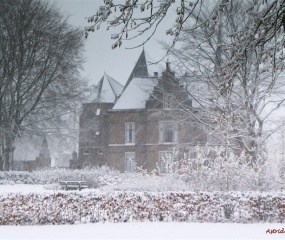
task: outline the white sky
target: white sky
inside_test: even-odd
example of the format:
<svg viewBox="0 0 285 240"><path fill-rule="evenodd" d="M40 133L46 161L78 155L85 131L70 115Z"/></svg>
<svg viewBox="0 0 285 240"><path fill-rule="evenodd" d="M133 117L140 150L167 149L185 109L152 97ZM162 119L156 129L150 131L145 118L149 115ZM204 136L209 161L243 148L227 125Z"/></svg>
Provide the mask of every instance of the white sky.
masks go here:
<svg viewBox="0 0 285 240"><path fill-rule="evenodd" d="M114 42L111 38L111 33L117 33L117 31L112 30L106 31L106 25L102 25L100 30L89 34L89 36L85 42L85 52L84 54L86 61L84 65L84 71L81 75L88 78L92 84L97 84L104 73L104 71L109 75L124 85L130 74L132 69L142 50L142 47L131 50L125 49L127 47L132 47L142 43L143 38L136 39L131 41L125 41L119 49L112 50L111 47ZM80 27L84 30L84 27L88 25L85 17L93 16L96 12L99 6L103 5L103 0L52 0L60 9L65 15L70 15L69 20L72 25ZM159 60L166 52L162 50L162 46L158 42L158 40L172 40L172 38L166 35L165 32L175 21L175 16L174 14L164 21L162 23L153 39L145 45L145 50L151 57L155 61Z"/></svg>

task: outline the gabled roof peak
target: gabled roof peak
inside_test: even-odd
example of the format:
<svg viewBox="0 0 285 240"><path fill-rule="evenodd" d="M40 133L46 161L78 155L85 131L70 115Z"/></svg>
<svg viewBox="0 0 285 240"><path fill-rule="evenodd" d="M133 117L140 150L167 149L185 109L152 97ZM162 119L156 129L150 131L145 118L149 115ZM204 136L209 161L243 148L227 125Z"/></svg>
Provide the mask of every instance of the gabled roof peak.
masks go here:
<svg viewBox="0 0 285 240"><path fill-rule="evenodd" d="M96 87L96 98L91 102L99 102L114 103L119 95L120 95L123 89L123 85L111 77L105 72L104 73L102 77L98 83Z"/></svg>

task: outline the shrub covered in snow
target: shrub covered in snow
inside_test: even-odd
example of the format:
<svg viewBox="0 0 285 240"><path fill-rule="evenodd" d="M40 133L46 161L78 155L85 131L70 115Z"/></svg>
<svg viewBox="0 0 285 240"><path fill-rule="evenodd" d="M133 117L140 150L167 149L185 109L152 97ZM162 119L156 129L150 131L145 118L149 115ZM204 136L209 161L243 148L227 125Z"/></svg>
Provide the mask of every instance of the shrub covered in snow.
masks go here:
<svg viewBox="0 0 285 240"><path fill-rule="evenodd" d="M32 174L28 172L12 171L1 171L0 174L0 184L41 184L44 182L35 175L37 174Z"/></svg>
<svg viewBox="0 0 285 240"><path fill-rule="evenodd" d="M162 174L159 170L148 173L137 166L137 172L133 173L121 173L104 166L100 168L76 170L60 169L49 170L30 172L0 172L0 184L22 183L23 184L50 184L55 183L61 180L85 180L90 188L99 188L103 190L134 191L205 191L209 192L214 191L255 191L259 190L264 191L281 189L283 181L279 177L278 173L274 172L270 160L267 156L258 156L255 160L243 153L236 155L229 150L227 151L222 147L203 147L205 148L196 147L196 155L193 159L186 156L178 161L171 159L166 159L165 164L167 172ZM174 154L177 154L174 149Z"/></svg>
<svg viewBox="0 0 285 240"><path fill-rule="evenodd" d="M201 190L206 191L247 191L264 190L276 188L276 175L271 171L270 164L270 160L265 156L261 155L254 159L243 152L239 154L235 154L229 149L227 150L222 147L208 147L203 149L199 147L196 147L196 157L191 159L185 158L180 161L178 172L180 173L180 178L187 182L190 189L197 191Z"/></svg>
<svg viewBox="0 0 285 240"><path fill-rule="evenodd" d="M118 172L112 171L107 167L102 167L102 168L78 170L62 169L53 169L38 171L31 172L11 171L6 171L0 172L0 184L49 184L56 183L62 180L85 180L91 188L98 188L96 187L115 183L120 182Z"/></svg>
<svg viewBox="0 0 285 240"><path fill-rule="evenodd" d="M32 193L23 195L19 194L8 194L0 196L0 225L14 225L18 224L25 225L48 224L72 224L82 222L103 222L107 221L114 222L147 221L168 221L191 222L230 222L247 223L260 222L284 222L285 218L285 195L281 193L272 194L230 192L229 193L219 192L208 193L204 192L167 192L161 193L139 192L110 192L94 191L92 192L81 192L80 194L72 192L66 193L60 192L52 194L42 194Z"/></svg>

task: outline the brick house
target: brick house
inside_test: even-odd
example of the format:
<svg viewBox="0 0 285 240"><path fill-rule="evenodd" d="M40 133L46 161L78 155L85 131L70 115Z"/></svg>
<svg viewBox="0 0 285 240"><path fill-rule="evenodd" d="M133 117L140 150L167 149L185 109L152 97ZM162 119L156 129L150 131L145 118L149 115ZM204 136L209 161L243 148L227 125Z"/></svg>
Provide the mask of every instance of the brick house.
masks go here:
<svg viewBox="0 0 285 240"><path fill-rule="evenodd" d="M72 168L80 168L98 166L105 164L120 171L126 171L130 172L135 171L136 167L140 167L149 171L154 169L158 169L162 172L168 172L174 170L177 160L189 155L195 151L195 146L205 144L207 140L207 134L196 126L194 114L189 114L189 110L193 113L192 102L187 91L170 67L169 61L161 75L157 72L150 72L150 68L147 64L145 51L143 50L139 58L124 87L105 73L96 88L96 98L92 102L83 105L83 110L80 120L79 152L78 159L71 162Z"/></svg>

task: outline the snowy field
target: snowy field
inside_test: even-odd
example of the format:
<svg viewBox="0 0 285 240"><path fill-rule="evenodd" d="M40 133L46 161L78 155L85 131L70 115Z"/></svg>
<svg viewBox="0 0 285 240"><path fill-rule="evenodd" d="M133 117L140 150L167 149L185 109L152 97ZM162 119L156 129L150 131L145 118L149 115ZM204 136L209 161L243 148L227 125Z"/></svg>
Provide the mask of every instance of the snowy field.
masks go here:
<svg viewBox="0 0 285 240"><path fill-rule="evenodd" d="M130 223L102 223L88 224L66 225L31 226L0 226L0 239L285 239L285 234L266 234L267 229L281 229L285 224L249 224L205 223L179 223L175 222L171 223L151 222L145 222L141 223L135 222Z"/></svg>
<svg viewBox="0 0 285 240"><path fill-rule="evenodd" d="M45 193L43 192L51 193L57 189L51 185L39 185L21 184L15 184L13 185L0 185L0 194L15 193L25 193L27 194L32 192L33 193Z"/></svg>

